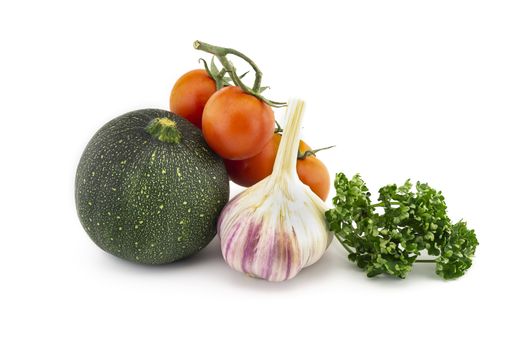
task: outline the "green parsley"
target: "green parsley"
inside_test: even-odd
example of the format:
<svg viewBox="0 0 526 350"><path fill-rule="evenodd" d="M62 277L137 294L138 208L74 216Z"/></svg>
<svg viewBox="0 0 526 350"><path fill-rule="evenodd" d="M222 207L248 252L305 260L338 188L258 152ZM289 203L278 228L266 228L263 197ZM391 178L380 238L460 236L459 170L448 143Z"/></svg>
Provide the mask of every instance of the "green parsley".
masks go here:
<svg viewBox="0 0 526 350"><path fill-rule="evenodd" d="M442 193L423 183L417 182L415 192L409 179L401 186L389 185L382 187L379 191L378 203L371 203L371 194L359 174L355 175L350 181L343 173L338 173L334 183L337 193L333 200L334 208L326 211L326 218L330 229L338 240L349 253L348 258L366 271L369 278L383 273L404 278L411 270L414 262L430 262L436 264L436 273L444 279L452 279L462 276L471 265L478 241L473 230L469 229L463 220L453 224L447 214L447 207ZM430 256L436 256L435 260L416 260L425 249Z"/></svg>

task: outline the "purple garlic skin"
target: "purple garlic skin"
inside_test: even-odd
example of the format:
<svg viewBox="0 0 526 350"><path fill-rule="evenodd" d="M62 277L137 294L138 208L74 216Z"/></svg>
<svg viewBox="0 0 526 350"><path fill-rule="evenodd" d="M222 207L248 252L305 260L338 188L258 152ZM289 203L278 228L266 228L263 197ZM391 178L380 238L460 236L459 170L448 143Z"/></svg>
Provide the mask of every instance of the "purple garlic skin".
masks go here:
<svg viewBox="0 0 526 350"><path fill-rule="evenodd" d="M332 236L328 232L323 214L325 209L323 202L315 195L303 198L300 202L287 200L284 195L277 195L275 200L258 203L254 200L261 197L253 194L264 191L264 183L259 183L234 198L225 206L218 220L218 229L223 257L230 267L243 273L270 281L282 281L295 277L303 267L308 266L321 258L331 241ZM322 209L316 211L308 210L307 206L314 206ZM307 215L300 216L296 215L296 211L301 211Z"/></svg>

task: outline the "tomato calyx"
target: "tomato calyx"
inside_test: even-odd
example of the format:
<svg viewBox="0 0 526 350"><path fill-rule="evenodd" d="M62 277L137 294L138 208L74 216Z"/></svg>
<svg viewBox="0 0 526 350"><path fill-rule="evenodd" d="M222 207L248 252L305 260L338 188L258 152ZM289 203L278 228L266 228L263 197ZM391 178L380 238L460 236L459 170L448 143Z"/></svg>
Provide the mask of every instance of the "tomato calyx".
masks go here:
<svg viewBox="0 0 526 350"><path fill-rule="evenodd" d="M224 87L232 86L232 79L228 76L224 75L228 72L224 68L220 70L217 67L214 61L214 57L212 57L211 62L209 67L208 63L202 57L198 61L203 63L205 71L207 72L208 76L214 80L216 85L216 90L219 90ZM249 72L248 71L239 76L240 79L244 78Z"/></svg>
<svg viewBox="0 0 526 350"><path fill-rule="evenodd" d="M226 72L224 68L220 70L216 67L213 57L212 58L210 66L208 64L205 59L201 58L200 57L199 62L202 62L205 70L211 79L212 78L215 82L216 86L216 90L219 90L224 87L232 85L230 83L231 79L229 77L225 76Z"/></svg>
<svg viewBox="0 0 526 350"><path fill-rule="evenodd" d="M216 83L217 90L232 83L242 89L242 91L255 97L261 100L268 105L272 107L285 107L287 102L278 102L265 98L261 93L266 90L269 86L262 86L262 73L254 61L244 54L234 49L216 46L196 40L194 43L194 48L211 54L218 59L222 66L222 69L218 69L213 60L211 61L210 66L202 59L205 65L205 69L210 76ZM227 55L233 55L242 59L250 65L254 71L255 77L252 88L248 86L241 80L248 72L241 75L237 74L235 66L228 60Z"/></svg>
<svg viewBox="0 0 526 350"><path fill-rule="evenodd" d="M309 148L307 149L303 152L299 149L298 150L298 154L297 159L299 160L303 160L307 158L309 156L313 156L315 157L317 152L333 148L337 145L333 145L331 146L325 147L313 150ZM283 130L280 124L275 120L276 127L274 131L275 135L276 134L282 135Z"/></svg>

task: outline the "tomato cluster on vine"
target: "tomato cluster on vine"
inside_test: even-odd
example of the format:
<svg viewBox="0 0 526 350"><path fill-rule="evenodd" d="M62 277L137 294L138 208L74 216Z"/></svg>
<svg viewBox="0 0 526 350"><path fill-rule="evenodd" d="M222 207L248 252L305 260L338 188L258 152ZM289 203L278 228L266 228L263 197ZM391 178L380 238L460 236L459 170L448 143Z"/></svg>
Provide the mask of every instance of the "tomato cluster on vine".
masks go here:
<svg viewBox="0 0 526 350"><path fill-rule="evenodd" d="M210 67L203 61L206 69L196 69L183 74L173 86L170 97L170 111L185 118L202 130L204 138L212 150L223 158L231 180L237 184L248 187L253 185L271 174L281 138L281 130L277 125L272 107L282 107L286 104L269 100L260 94L266 88L260 86L262 73L252 60L236 50L219 47L196 41L194 47L212 54L221 62L223 69L219 70L212 59ZM327 199L330 186L330 176L323 162L316 157L317 150L313 150L302 140L298 152L297 170L300 180L323 200ZM252 66L256 75L253 87L249 88L242 81L231 62L225 57L228 53L242 58Z"/></svg>

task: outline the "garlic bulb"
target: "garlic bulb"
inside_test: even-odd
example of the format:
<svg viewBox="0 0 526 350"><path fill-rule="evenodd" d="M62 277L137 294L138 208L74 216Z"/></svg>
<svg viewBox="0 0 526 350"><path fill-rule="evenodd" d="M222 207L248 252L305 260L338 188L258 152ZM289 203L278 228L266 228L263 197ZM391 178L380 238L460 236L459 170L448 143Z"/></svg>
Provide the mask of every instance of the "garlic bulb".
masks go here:
<svg viewBox="0 0 526 350"><path fill-rule="evenodd" d="M276 158L272 174L235 197L225 206L218 220L218 233L220 238L222 254L226 262L234 269L252 276L272 281L282 281L294 277L301 269L314 263L320 259L333 239L327 227L324 214L327 209L324 202L305 185L300 180L296 171L296 166L300 128L305 103L300 100L291 100L288 105L286 125Z"/></svg>

